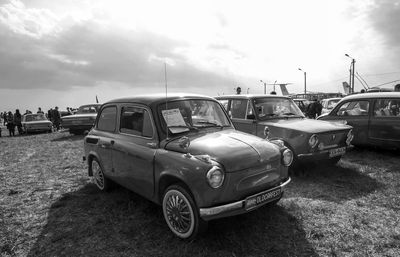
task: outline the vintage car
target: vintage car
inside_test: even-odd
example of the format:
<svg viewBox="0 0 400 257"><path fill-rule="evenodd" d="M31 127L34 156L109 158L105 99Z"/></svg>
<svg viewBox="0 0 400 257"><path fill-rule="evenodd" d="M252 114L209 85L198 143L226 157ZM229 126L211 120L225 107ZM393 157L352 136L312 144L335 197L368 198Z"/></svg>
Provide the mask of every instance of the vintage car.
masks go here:
<svg viewBox="0 0 400 257"><path fill-rule="evenodd" d="M321 100L322 110L321 109L321 114L329 113L336 105L342 98L329 98Z"/></svg>
<svg viewBox="0 0 400 257"><path fill-rule="evenodd" d="M82 134L90 130L93 126L94 122L95 122L98 110L101 105L102 104L87 104L89 105L84 105L80 106L76 114L61 117L61 124L63 128L69 129L69 133L77 135Z"/></svg>
<svg viewBox="0 0 400 257"><path fill-rule="evenodd" d="M335 165L351 146L351 142L353 137L352 127L342 124L333 124L306 118L299 108L290 97L271 95L224 95L216 97L227 110L234 124L236 129L261 137L278 138L283 140L286 146L292 150L294 154L293 168L307 162L316 162Z"/></svg>
<svg viewBox="0 0 400 257"><path fill-rule="evenodd" d="M35 132L52 132L52 128L53 126L52 122L48 120L44 114L40 113L38 114L26 114L22 116L22 121L21 119L22 127L23 131L26 133Z"/></svg>
<svg viewBox="0 0 400 257"><path fill-rule="evenodd" d="M365 145L382 147L383 148L395 148L400 149L400 92L378 92L376 93L367 93L351 95L342 99L330 113L318 117L319 120L324 120L340 122L344 122L352 126L354 130L354 139L352 144L361 146Z"/></svg>
<svg viewBox="0 0 400 257"><path fill-rule="evenodd" d="M170 230L178 237L184 239L191 239L205 229L209 220L248 212L268 203L277 203L282 196L285 187L289 182L288 168L293 158L292 152L284 146L282 140L270 141L235 130L226 112L216 100L210 97L195 95L173 94L175 95L152 95L138 96L110 101L102 105L94 127L84 139L84 158L87 162L89 175L100 190L108 190L112 181L125 187L162 206L163 214Z"/></svg>

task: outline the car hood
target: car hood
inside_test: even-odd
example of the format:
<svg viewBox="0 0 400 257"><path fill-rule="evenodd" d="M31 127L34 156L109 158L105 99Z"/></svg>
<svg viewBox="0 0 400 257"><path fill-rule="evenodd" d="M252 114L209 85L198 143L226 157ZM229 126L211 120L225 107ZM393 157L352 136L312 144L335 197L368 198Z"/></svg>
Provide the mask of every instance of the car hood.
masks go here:
<svg viewBox="0 0 400 257"><path fill-rule="evenodd" d="M199 155L208 155L212 159L222 164L225 168L226 172L232 172L242 170L251 167L262 165L262 163L268 163L275 160L280 159L280 150L278 146L258 137L235 130L225 130L212 133L204 134L201 133L186 135L190 140L190 145L186 151L179 146L179 140L177 139L170 142L165 146L165 149L173 151L185 153L187 152L194 156Z"/></svg>
<svg viewBox="0 0 400 257"><path fill-rule="evenodd" d="M263 125L293 130L301 131L314 134L317 133L321 133L333 131L343 130L347 130L352 128L351 126L339 123L335 123L319 120L310 119L304 118L290 118L286 119L276 120L263 121L259 124Z"/></svg>
<svg viewBox="0 0 400 257"><path fill-rule="evenodd" d="M65 116L62 117L63 120L74 119L85 118L89 118L94 117L94 119L97 115L97 113L86 113L82 114L77 114Z"/></svg>

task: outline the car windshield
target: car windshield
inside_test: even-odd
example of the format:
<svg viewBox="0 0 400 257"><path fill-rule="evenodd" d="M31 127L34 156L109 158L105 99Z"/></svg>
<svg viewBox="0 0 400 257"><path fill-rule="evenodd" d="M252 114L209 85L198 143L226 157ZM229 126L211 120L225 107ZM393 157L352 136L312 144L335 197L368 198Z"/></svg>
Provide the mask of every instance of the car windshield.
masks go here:
<svg viewBox="0 0 400 257"><path fill-rule="evenodd" d="M296 105L292 99L282 98L273 98L267 97L269 98L258 98L254 100L254 104L256 113L260 120L264 120L272 118L291 117L305 117L301 111L297 105Z"/></svg>
<svg viewBox="0 0 400 257"><path fill-rule="evenodd" d="M31 115L26 115L25 117L25 121L27 122L34 121L38 121L47 120L45 116L43 115L45 114L33 114Z"/></svg>
<svg viewBox="0 0 400 257"><path fill-rule="evenodd" d="M85 106L80 106L77 112L77 114L96 113L97 113L99 108L99 106L95 105L87 105Z"/></svg>
<svg viewBox="0 0 400 257"><path fill-rule="evenodd" d="M216 101L195 99L193 100L182 100L169 102L166 104L162 104L159 109L159 115L164 129L167 123L170 133L180 133L192 130L196 131L203 128L216 127L230 127L231 125L229 120L219 104Z"/></svg>

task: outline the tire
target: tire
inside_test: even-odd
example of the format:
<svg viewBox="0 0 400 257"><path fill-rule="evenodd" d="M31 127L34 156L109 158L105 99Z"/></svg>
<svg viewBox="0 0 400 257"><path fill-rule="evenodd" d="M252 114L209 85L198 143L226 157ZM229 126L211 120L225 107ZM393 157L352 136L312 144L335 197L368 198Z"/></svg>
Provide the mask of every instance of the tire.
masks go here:
<svg viewBox="0 0 400 257"><path fill-rule="evenodd" d="M99 162L96 158L93 158L92 162L91 163L91 169L93 177L93 181L94 183L100 191L109 191L109 190L111 187L111 180L107 178L104 174L103 170Z"/></svg>
<svg viewBox="0 0 400 257"><path fill-rule="evenodd" d="M204 232L207 227L207 222L200 218L199 214L198 209L193 199L186 189L179 185L172 185L166 189L163 196L162 203L163 214L166 222L171 231L178 237L185 240L191 240L195 238L198 234Z"/></svg>

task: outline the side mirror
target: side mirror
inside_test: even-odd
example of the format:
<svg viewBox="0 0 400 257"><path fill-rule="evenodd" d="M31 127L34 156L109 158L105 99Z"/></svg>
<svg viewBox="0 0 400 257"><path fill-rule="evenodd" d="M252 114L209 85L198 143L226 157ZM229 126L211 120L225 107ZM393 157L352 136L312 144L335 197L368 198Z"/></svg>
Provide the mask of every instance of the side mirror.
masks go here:
<svg viewBox="0 0 400 257"><path fill-rule="evenodd" d="M190 139L188 137L184 136L182 137L178 140L178 142L179 146L184 149L186 150L190 145Z"/></svg>

